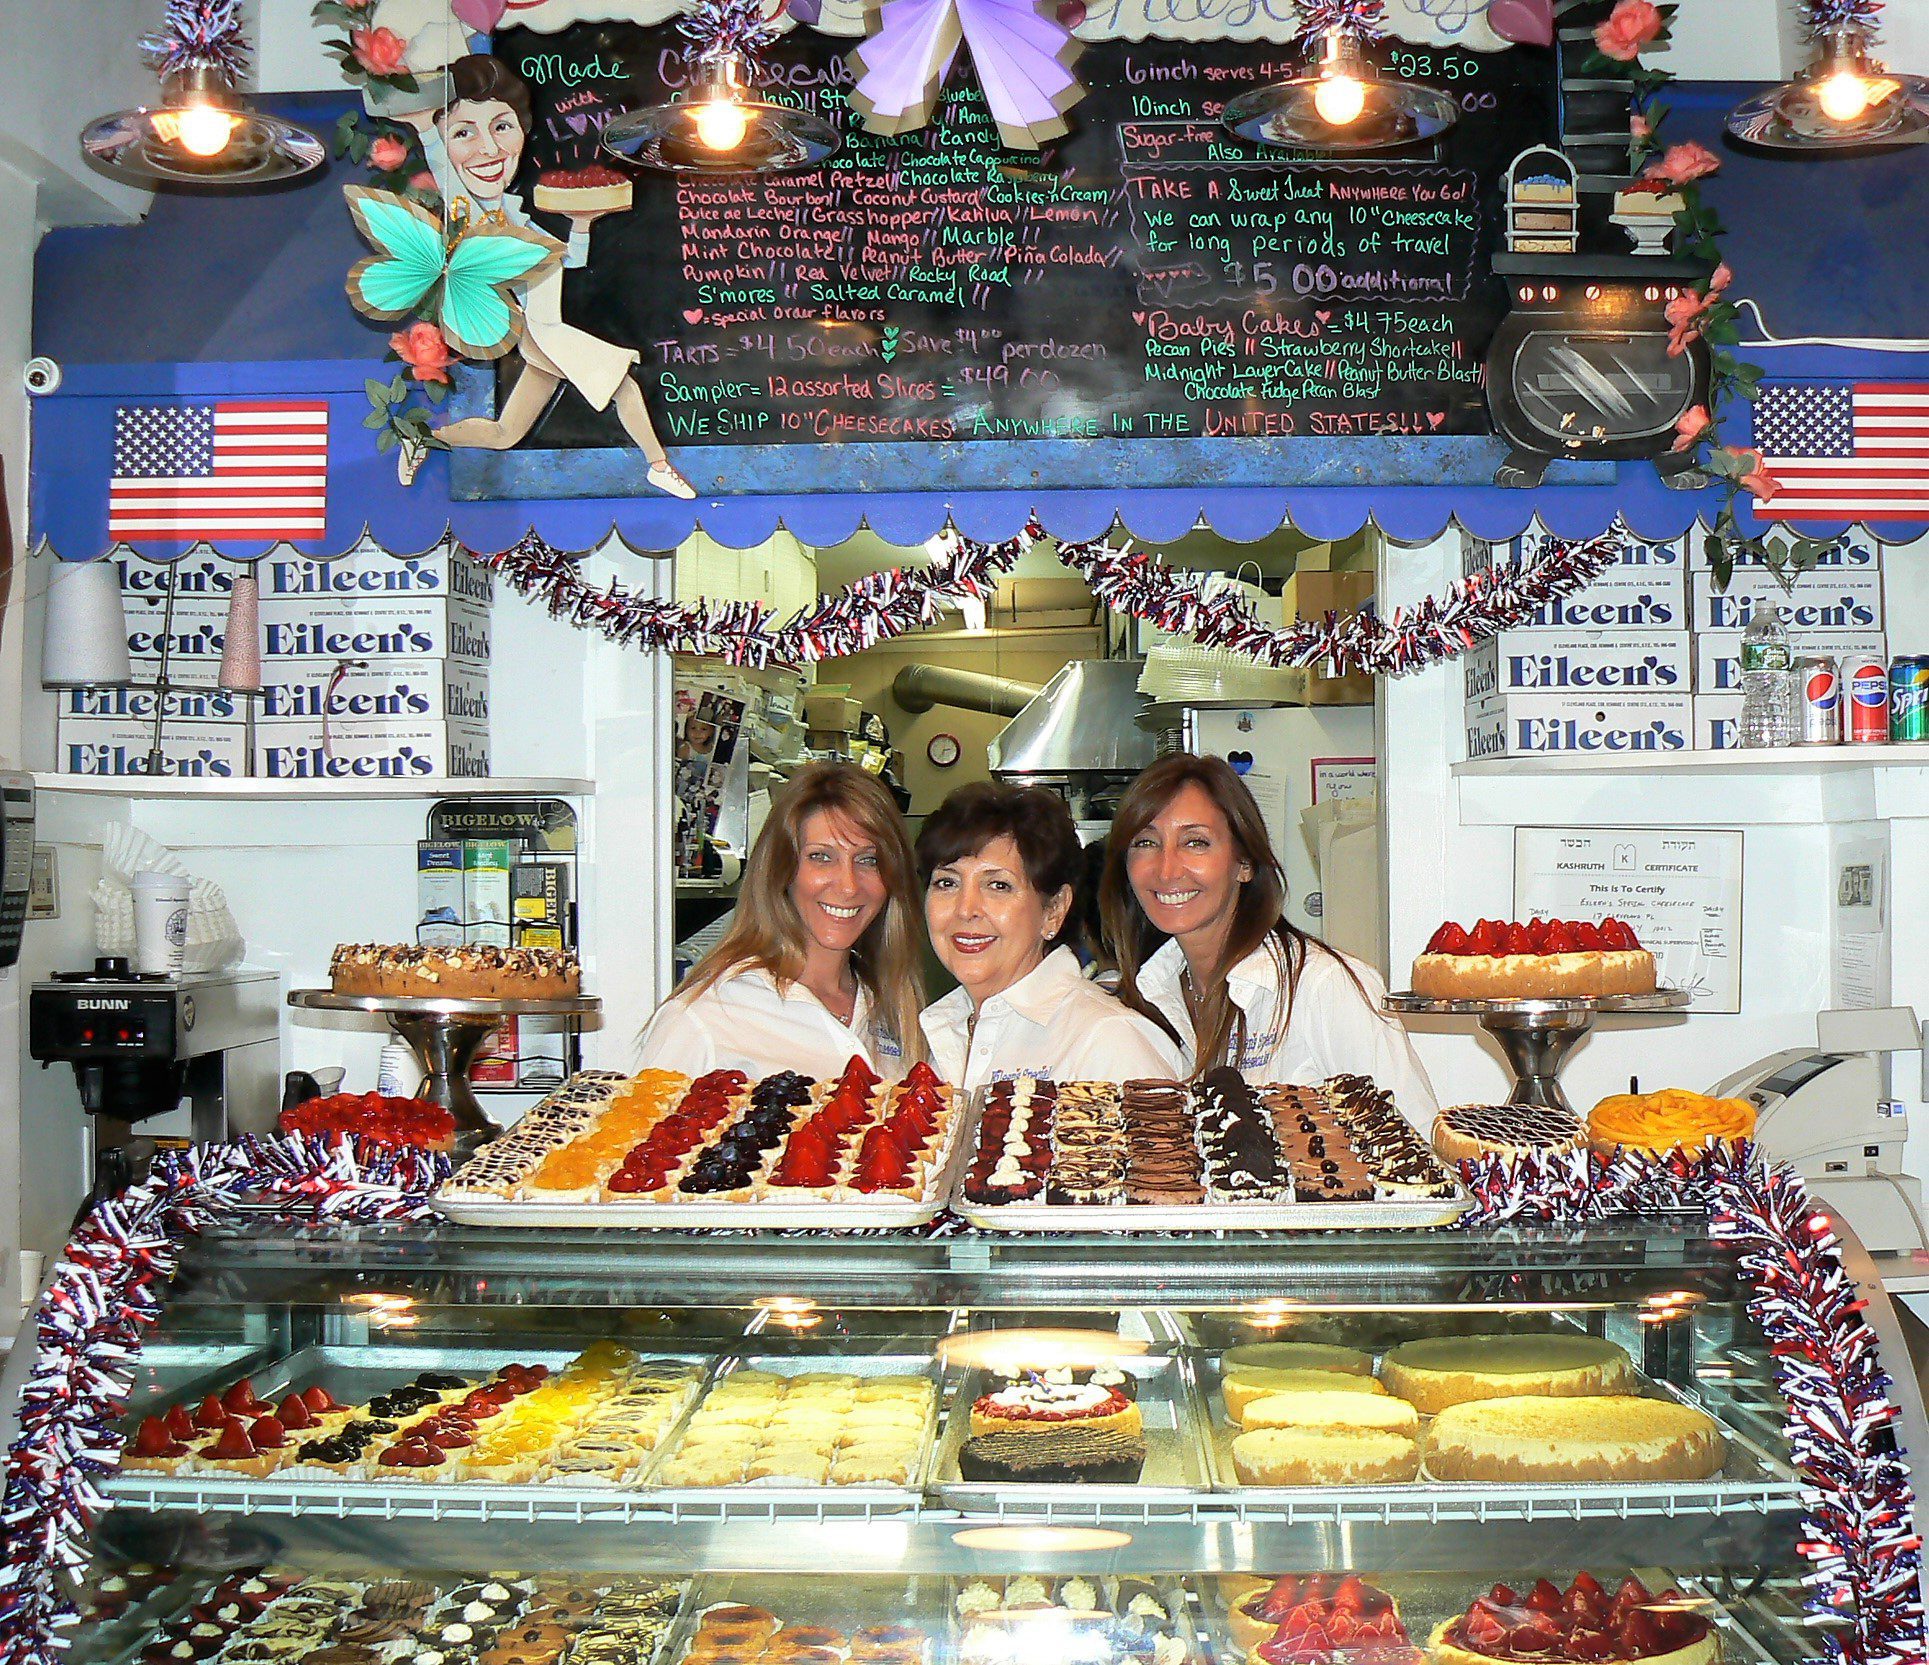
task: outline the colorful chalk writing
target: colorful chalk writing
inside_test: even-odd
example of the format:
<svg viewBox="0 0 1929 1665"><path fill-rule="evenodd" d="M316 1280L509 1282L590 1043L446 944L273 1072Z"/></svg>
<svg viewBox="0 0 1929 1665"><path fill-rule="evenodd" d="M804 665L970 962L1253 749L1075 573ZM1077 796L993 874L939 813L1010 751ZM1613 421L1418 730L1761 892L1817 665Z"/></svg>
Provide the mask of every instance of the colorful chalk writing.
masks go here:
<svg viewBox="0 0 1929 1665"><path fill-rule="evenodd" d="M1529 47L1490 56L1439 48L1386 66L1451 92L1463 118L1438 151L1398 161L1333 163L1258 150L1224 132L1215 119L1228 97L1296 68L1290 52L1233 43L1097 43L1080 61L1089 92L1070 138L1036 156L1005 151L969 74L956 73L926 131L886 140L863 131L847 106L846 44L800 29L773 52L770 97L814 107L842 128L846 148L816 171L762 176L639 176L634 210L597 223L589 267L568 277L565 315L638 349L647 397L671 443L810 443L1145 437L1217 438L1486 432L1482 358L1504 303L1490 271L1500 177L1513 153L1550 135L1554 113L1552 62ZM579 162L614 109L674 94L687 78L672 29L603 23L544 37L507 30L497 50L538 66L533 167ZM601 419L566 393L530 440L548 447L616 443Z"/></svg>

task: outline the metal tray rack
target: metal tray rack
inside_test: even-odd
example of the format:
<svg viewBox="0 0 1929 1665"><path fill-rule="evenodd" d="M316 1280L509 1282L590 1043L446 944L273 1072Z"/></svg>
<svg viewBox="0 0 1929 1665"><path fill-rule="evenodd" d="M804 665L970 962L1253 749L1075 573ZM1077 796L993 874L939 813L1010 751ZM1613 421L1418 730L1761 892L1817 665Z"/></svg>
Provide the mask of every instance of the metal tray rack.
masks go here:
<svg viewBox="0 0 1929 1665"><path fill-rule="evenodd" d="M1201 1350L1190 1357L1212 1489L1235 1499L1241 1518L1293 1519L1303 1511L1323 1517L1363 1510L1372 1518L1411 1518L1419 1510L1433 1520L1488 1518L1496 1502L1505 1501L1507 1514L1534 1519L1673 1515L1688 1511L1714 1514L1788 1506L1798 1483L1786 1461L1728 1420L1715 1416L1729 1447L1723 1473L1702 1482L1441 1482L1422 1475L1411 1484L1362 1487L1279 1487L1247 1484L1238 1478L1229 1452L1235 1429L1224 1414L1219 1354ZM1667 1385L1641 1379L1640 1393L1686 1404L1696 1403ZM1400 1509L1401 1497L1411 1498L1411 1508Z"/></svg>
<svg viewBox="0 0 1929 1665"><path fill-rule="evenodd" d="M853 1355L801 1350L778 1352L741 1352L726 1358L654 1452L642 1484L662 1501L673 1502L680 1518L709 1516L739 1518L766 1510L775 1515L804 1513L817 1517L868 1516L915 1510L921 1506L931 1474L941 1392L931 1352L901 1352ZM660 1476L682 1446L684 1434L710 1389L738 1370L753 1368L787 1376L832 1370L861 1377L920 1376L934 1384L932 1408L920 1437L910 1479L906 1484L793 1484L758 1481L713 1488L666 1485Z"/></svg>
<svg viewBox="0 0 1929 1665"><path fill-rule="evenodd" d="M1188 1360L1180 1352L1156 1350L1115 1360L1116 1367L1135 1378L1147 1452L1139 1482L1013 1484L1008 1482L966 1480L959 1471L959 1453L969 1434L972 1402L1002 1379L976 1367L964 1370L953 1395L934 1475L934 1493L945 1506L975 1517L1059 1520L1148 1521L1195 1518L1200 1494L1211 1486L1208 1456L1200 1435L1202 1423Z"/></svg>
<svg viewBox="0 0 1929 1665"><path fill-rule="evenodd" d="M1119 1233L1232 1233L1426 1229L1450 1224L1468 1208L1470 1199L1456 1180L1452 1197L1433 1199L1389 1199L1366 1202L1201 1203L1186 1205L1073 1205L1032 1202L985 1204L969 1202L964 1195L965 1175L974 1152L987 1090L979 1089L971 1099L966 1136L960 1139L953 1168L952 1212L985 1231L1022 1234Z"/></svg>
<svg viewBox="0 0 1929 1665"><path fill-rule="evenodd" d="M975 1137L975 1118L964 1105L955 1109L921 1198L782 1201L599 1202L539 1203L476 1197L434 1197L430 1208L457 1224L490 1227L607 1228L633 1230L812 1230L832 1232L910 1228L927 1224L941 1213L952 1194Z"/></svg>

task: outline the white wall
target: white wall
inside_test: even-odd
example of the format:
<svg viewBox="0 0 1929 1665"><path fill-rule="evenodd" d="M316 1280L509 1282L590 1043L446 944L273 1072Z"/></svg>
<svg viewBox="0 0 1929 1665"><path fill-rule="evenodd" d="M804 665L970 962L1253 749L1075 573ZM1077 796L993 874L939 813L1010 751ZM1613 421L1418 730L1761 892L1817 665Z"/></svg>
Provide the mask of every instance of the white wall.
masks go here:
<svg viewBox="0 0 1929 1665"><path fill-rule="evenodd" d="M1929 767L1862 775L1735 777L1628 773L1454 776L1449 762L1464 755L1461 671L1451 664L1385 683L1385 796L1392 965L1406 966L1442 919L1512 918L1513 830L1520 825L1742 827L1744 839L1742 1012L1647 1023L1624 1020L1601 1025L1574 1054L1562 1079L1571 1100L1582 1109L1638 1076L1644 1090L1673 1085L1702 1089L1765 1054L1814 1041L1813 1014L1828 1003L1832 848L1837 837L1902 812L1890 825L1896 887L1894 999L1929 1014L1929 970L1917 968L1908 948L1929 926L1929 875L1919 857L1929 812ZM1512 1080L1496 1047L1469 1019L1414 1020L1420 1051L1444 1103L1504 1098ZM1929 639L1928 544L1886 552L1890 642L1902 650ZM1389 549L1382 573L1383 606L1443 589L1460 570L1458 534L1421 549ZM1902 1060L1899 1097L1921 1100L1914 1057ZM1911 1171L1929 1175L1929 1127L1911 1146Z"/></svg>

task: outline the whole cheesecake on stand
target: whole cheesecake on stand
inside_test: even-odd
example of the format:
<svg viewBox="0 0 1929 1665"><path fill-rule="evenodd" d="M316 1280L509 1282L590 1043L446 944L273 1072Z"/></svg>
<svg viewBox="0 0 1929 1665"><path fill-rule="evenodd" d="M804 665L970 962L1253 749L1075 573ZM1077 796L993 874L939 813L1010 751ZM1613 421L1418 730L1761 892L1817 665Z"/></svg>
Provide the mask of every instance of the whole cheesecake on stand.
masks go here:
<svg viewBox="0 0 1929 1665"><path fill-rule="evenodd" d="M581 994L581 969L575 950L526 947L508 948L489 945L441 946L342 944L335 949L330 966L331 988L338 995L389 998L430 998L490 1000L547 1000L571 998Z"/></svg>
<svg viewBox="0 0 1929 1665"><path fill-rule="evenodd" d="M1470 933L1451 920L1439 927L1413 964L1412 992L1427 999L1474 1000L1581 998L1654 993L1656 986L1655 960L1625 923L1611 917L1598 922L1535 919L1526 924L1481 919Z"/></svg>

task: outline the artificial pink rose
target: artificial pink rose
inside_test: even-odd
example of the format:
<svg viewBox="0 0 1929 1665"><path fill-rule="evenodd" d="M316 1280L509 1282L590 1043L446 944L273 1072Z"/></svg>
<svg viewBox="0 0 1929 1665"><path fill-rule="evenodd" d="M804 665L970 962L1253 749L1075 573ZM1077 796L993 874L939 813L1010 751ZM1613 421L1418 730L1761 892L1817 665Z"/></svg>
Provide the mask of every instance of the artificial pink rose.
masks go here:
<svg viewBox="0 0 1929 1665"><path fill-rule="evenodd" d="M370 166L381 172L394 172L404 165L408 157L408 147L401 139L391 134L385 134L376 138L371 144L368 158Z"/></svg>
<svg viewBox="0 0 1929 1665"><path fill-rule="evenodd" d="M1740 488L1751 493L1758 501L1773 497L1782 490L1781 483L1764 469L1762 455L1759 450L1744 450L1737 453L1739 457L1752 460L1752 467L1738 478Z"/></svg>
<svg viewBox="0 0 1929 1665"><path fill-rule="evenodd" d="M410 368L415 381L424 382L449 382L448 368L456 361L437 325L419 320L389 338L389 348Z"/></svg>
<svg viewBox="0 0 1929 1665"><path fill-rule="evenodd" d="M373 0L339 0L337 1L347 9L357 11L362 10L373 4Z"/></svg>
<svg viewBox="0 0 1929 1665"><path fill-rule="evenodd" d="M1594 32L1596 46L1603 55L1619 62L1633 62L1644 47L1659 37L1664 27L1664 20L1657 6L1650 0L1618 0L1609 18L1597 26Z"/></svg>
<svg viewBox="0 0 1929 1665"><path fill-rule="evenodd" d="M379 77L393 77L407 72L406 44L402 37L385 26L353 31L350 36L351 53L356 62L368 75Z"/></svg>
<svg viewBox="0 0 1929 1665"><path fill-rule="evenodd" d="M436 182L432 173L424 170L411 175L407 182L410 187L425 192L429 192L437 190Z"/></svg>
<svg viewBox="0 0 1929 1665"><path fill-rule="evenodd" d="M1676 438L1671 447L1672 451L1679 452L1692 448L1711 425L1712 419L1709 412L1705 406L1697 404L1691 407L1678 418L1675 425Z"/></svg>
<svg viewBox="0 0 1929 1665"><path fill-rule="evenodd" d="M1649 164L1644 173L1644 178L1664 180L1675 186L1683 186L1717 172L1721 165L1721 159L1697 142L1690 140L1670 146L1659 159Z"/></svg>
<svg viewBox="0 0 1929 1665"><path fill-rule="evenodd" d="M1652 137L1653 131L1652 123L1646 117L1639 114L1633 114L1630 118L1630 136L1638 141Z"/></svg>
<svg viewBox="0 0 1929 1665"><path fill-rule="evenodd" d="M1709 299L1692 290L1687 290L1665 304L1664 315L1670 327L1670 338L1667 351L1670 356L1680 356L1700 333L1702 315L1710 304Z"/></svg>
<svg viewBox="0 0 1929 1665"><path fill-rule="evenodd" d="M1724 262L1718 264L1710 277L1707 294L1710 302L1729 286L1733 279L1732 269Z"/></svg>

